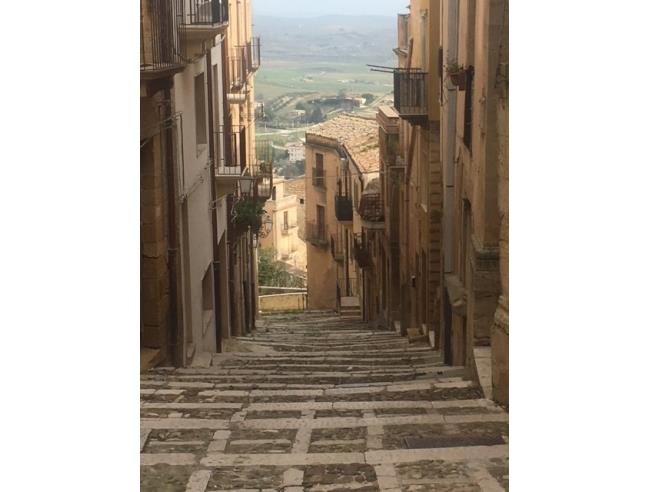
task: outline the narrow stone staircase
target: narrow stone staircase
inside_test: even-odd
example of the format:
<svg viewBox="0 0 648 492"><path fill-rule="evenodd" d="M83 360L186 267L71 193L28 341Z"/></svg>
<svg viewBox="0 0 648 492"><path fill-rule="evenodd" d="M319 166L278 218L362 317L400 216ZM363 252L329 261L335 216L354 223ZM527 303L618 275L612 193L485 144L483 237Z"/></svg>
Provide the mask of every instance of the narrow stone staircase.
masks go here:
<svg viewBox="0 0 648 492"><path fill-rule="evenodd" d="M508 414L485 398L475 383L465 380L463 368L444 366L441 357L424 343L412 343L392 332L370 330L366 324L330 313L310 313L267 317L262 330L236 340L237 352L212 356L212 366L180 369L160 368L141 373L141 491L235 491L431 491L464 492L508 490Z"/></svg>

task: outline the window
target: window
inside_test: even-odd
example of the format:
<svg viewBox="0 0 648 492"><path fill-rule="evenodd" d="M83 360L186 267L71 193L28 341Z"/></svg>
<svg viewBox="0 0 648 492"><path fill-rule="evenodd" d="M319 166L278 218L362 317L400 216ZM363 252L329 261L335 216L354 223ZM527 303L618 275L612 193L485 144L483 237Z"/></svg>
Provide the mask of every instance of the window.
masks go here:
<svg viewBox="0 0 648 492"><path fill-rule="evenodd" d="M284 230L288 230L289 228L289 216L288 211L284 211L283 218L283 226Z"/></svg>
<svg viewBox="0 0 648 492"><path fill-rule="evenodd" d="M272 189L272 193L271 197L272 201L276 201L276 187L275 185Z"/></svg>
<svg viewBox="0 0 648 492"><path fill-rule="evenodd" d="M324 173L324 158L323 154L316 153L316 164L314 169L313 178L313 185L315 186L325 188Z"/></svg>
<svg viewBox="0 0 648 492"><path fill-rule="evenodd" d="M203 73L194 78L194 87L196 136L196 141L197 145L207 145L206 105L205 86L205 74Z"/></svg>

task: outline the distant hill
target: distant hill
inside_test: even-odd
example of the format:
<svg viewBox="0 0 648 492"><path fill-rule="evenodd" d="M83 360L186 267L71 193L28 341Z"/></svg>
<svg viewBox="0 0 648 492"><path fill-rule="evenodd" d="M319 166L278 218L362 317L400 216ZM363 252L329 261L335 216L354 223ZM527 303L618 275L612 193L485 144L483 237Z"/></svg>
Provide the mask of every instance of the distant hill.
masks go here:
<svg viewBox="0 0 648 492"><path fill-rule="evenodd" d="M397 21L395 17L368 16L331 16L304 18L286 18L258 15L253 18L255 34L261 36L263 59L277 61L328 61L360 63L387 64L392 65L394 59L392 51L397 41Z"/></svg>

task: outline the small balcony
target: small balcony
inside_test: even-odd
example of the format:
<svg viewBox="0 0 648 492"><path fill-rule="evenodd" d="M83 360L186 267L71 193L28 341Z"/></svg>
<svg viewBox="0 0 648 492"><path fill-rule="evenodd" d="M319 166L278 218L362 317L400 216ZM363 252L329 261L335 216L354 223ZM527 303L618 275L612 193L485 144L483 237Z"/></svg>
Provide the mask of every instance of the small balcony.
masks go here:
<svg viewBox="0 0 648 492"><path fill-rule="evenodd" d="M335 200L335 211L336 217L339 222L353 222L353 204L351 198L345 195L336 195Z"/></svg>
<svg viewBox="0 0 648 492"><path fill-rule="evenodd" d="M214 135L215 139L215 174L217 178L232 179L238 179L243 173L247 167L247 148L245 132L245 127L232 125L230 126L220 126Z"/></svg>
<svg viewBox="0 0 648 492"><path fill-rule="evenodd" d="M427 72L417 69L396 69L394 72L394 105L401 118L415 124L423 124L427 118L428 114Z"/></svg>
<svg viewBox="0 0 648 492"><path fill-rule="evenodd" d="M230 90L233 92L245 92L246 84L249 71L249 65L246 47L236 47L231 49L230 55L229 80Z"/></svg>
<svg viewBox="0 0 648 492"><path fill-rule="evenodd" d="M256 196L262 200L267 200L271 198L273 186L273 153L272 142L268 140L257 140L256 145L256 157L255 161L251 166L251 175L257 178L256 187Z"/></svg>
<svg viewBox="0 0 648 492"><path fill-rule="evenodd" d="M185 13L183 20L185 25L188 39L195 41L203 41L225 32L229 24L229 4L228 0L184 0L186 4Z"/></svg>
<svg viewBox="0 0 648 492"><path fill-rule="evenodd" d="M326 189L326 177L325 173L321 168L313 167L312 170L312 185L317 188L324 190Z"/></svg>
<svg viewBox="0 0 648 492"><path fill-rule="evenodd" d="M316 246L321 248L325 248L328 244L329 240L326 224L314 222L306 222L306 241Z"/></svg>
<svg viewBox="0 0 648 492"><path fill-rule="evenodd" d="M185 7L185 0L140 0L141 16L140 65L140 75L142 79L151 80L169 77L183 70L187 60L186 47L186 30L182 22L183 14Z"/></svg>
<svg viewBox="0 0 648 492"><path fill-rule="evenodd" d="M249 65L249 72L252 73L256 72L261 66L261 44L260 37L252 37L251 41L247 45L247 57Z"/></svg>
<svg viewBox="0 0 648 492"><path fill-rule="evenodd" d="M264 103L257 102L255 106L254 115L255 121L260 121L265 119L265 116Z"/></svg>
<svg viewBox="0 0 648 492"><path fill-rule="evenodd" d="M330 238L330 248L332 256L335 261L342 262L344 261L344 245L341 234L332 234Z"/></svg>

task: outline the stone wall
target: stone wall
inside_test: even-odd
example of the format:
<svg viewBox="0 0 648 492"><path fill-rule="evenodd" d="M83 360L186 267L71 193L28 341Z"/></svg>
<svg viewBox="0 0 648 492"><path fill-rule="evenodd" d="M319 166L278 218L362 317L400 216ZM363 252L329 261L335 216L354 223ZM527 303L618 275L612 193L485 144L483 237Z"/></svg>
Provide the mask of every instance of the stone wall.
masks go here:
<svg viewBox="0 0 648 492"><path fill-rule="evenodd" d="M259 296L259 309L263 312L286 311L305 311L307 304L307 293L290 293L288 294L283 294L265 295Z"/></svg>

